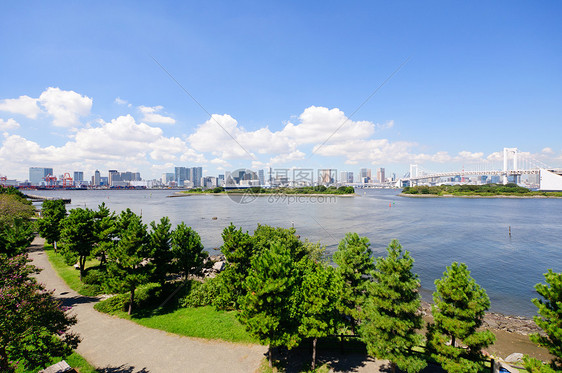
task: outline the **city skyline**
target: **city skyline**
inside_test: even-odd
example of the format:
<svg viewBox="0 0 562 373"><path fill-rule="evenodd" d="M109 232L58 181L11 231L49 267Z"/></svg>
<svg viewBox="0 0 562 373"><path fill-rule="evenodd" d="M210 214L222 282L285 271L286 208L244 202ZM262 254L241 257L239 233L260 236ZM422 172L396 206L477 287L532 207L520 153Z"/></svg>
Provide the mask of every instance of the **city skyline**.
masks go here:
<svg viewBox="0 0 562 373"><path fill-rule="evenodd" d="M147 178L157 178L177 165L200 164L203 176L215 175L240 168L263 169L267 167L329 169L359 173L360 168L382 169L402 176L413 163L435 171L457 169L479 162L500 161L503 147L516 147L552 167L562 167L562 148L559 144L562 115L562 63L560 3L549 1L538 4L520 2L483 4L438 2L427 5L414 2L338 4L334 3L278 4L210 2L203 4L181 4L165 2L138 5L130 1L112 5L51 3L1 4L3 69L0 73L0 175L25 181L29 167L49 167L66 172L83 171L85 180L97 169L136 170Z"/></svg>

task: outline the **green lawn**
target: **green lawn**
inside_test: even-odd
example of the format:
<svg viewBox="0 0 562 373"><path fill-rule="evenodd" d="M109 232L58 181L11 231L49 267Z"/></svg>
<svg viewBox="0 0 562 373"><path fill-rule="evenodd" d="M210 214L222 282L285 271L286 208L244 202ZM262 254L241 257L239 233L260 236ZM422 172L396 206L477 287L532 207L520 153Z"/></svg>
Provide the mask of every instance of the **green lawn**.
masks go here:
<svg viewBox="0 0 562 373"><path fill-rule="evenodd" d="M64 360L73 368L75 368L78 372L83 373L95 373L98 371L94 367L87 362L82 356L75 352L72 353L72 354L63 359L61 358L57 358L52 360L52 364L54 364ZM43 368L38 368L34 370L30 371L26 371L23 367L16 368L16 373L33 372L37 372Z"/></svg>
<svg viewBox="0 0 562 373"><path fill-rule="evenodd" d="M250 336L243 326L236 318L234 311L217 311L211 306L195 308L180 308L168 313L155 313L148 317L131 317L126 312L120 311L115 313L117 316L131 320L146 327L158 329L184 336L195 337L209 339L218 339L231 342L252 343L260 343Z"/></svg>
<svg viewBox="0 0 562 373"><path fill-rule="evenodd" d="M45 244L44 249L51 264L58 274L66 283L70 288L85 296L92 296L91 287L82 283L80 280L80 272L73 267L66 264L63 256L59 253L55 253L52 245ZM95 259L86 261L86 268L99 266L99 261Z"/></svg>

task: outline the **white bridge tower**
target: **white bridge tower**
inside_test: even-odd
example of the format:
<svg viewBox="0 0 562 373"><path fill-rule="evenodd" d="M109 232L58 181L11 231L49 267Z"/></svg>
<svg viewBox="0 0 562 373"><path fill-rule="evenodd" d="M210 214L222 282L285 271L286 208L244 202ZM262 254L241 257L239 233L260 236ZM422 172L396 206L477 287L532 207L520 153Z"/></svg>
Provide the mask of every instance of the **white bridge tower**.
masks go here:
<svg viewBox="0 0 562 373"><path fill-rule="evenodd" d="M503 183L504 185L508 183L508 159L510 154L513 154L513 171L517 171L518 170L517 157L518 152L519 152L517 148L504 148L503 153ZM515 175L515 180L517 183L517 175Z"/></svg>

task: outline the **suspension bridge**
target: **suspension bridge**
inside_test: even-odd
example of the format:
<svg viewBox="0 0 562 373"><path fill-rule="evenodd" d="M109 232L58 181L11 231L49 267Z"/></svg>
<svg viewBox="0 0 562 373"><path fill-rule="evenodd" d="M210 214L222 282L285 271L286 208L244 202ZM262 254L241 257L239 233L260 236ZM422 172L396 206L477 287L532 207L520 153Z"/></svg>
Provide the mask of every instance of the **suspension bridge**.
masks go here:
<svg viewBox="0 0 562 373"><path fill-rule="evenodd" d="M535 179L540 190L562 190L562 168L554 168L550 167L526 153L522 153L516 148L503 148L503 167L498 167L498 165L490 161L478 163L473 169L465 169L453 171L439 172L434 172L426 170L416 164L411 164L409 173L397 181L397 186L413 186L423 184L436 184L451 181L445 179L460 177L462 182L466 182L470 176L497 176L504 185L509 182L520 183L522 175L538 175Z"/></svg>

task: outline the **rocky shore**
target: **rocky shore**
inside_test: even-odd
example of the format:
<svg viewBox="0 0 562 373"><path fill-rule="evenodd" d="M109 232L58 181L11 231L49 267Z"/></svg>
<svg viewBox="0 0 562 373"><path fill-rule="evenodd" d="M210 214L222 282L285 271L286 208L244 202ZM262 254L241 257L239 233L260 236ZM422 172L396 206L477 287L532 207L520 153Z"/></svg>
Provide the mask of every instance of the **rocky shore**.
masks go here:
<svg viewBox="0 0 562 373"><path fill-rule="evenodd" d="M532 319L520 316L505 315L494 312L489 312L485 314L483 327L491 329L505 331L511 333L515 333L526 336L532 333L536 333L542 331L535 323ZM426 318L432 319L431 310L431 305L426 302L422 302L422 313Z"/></svg>

